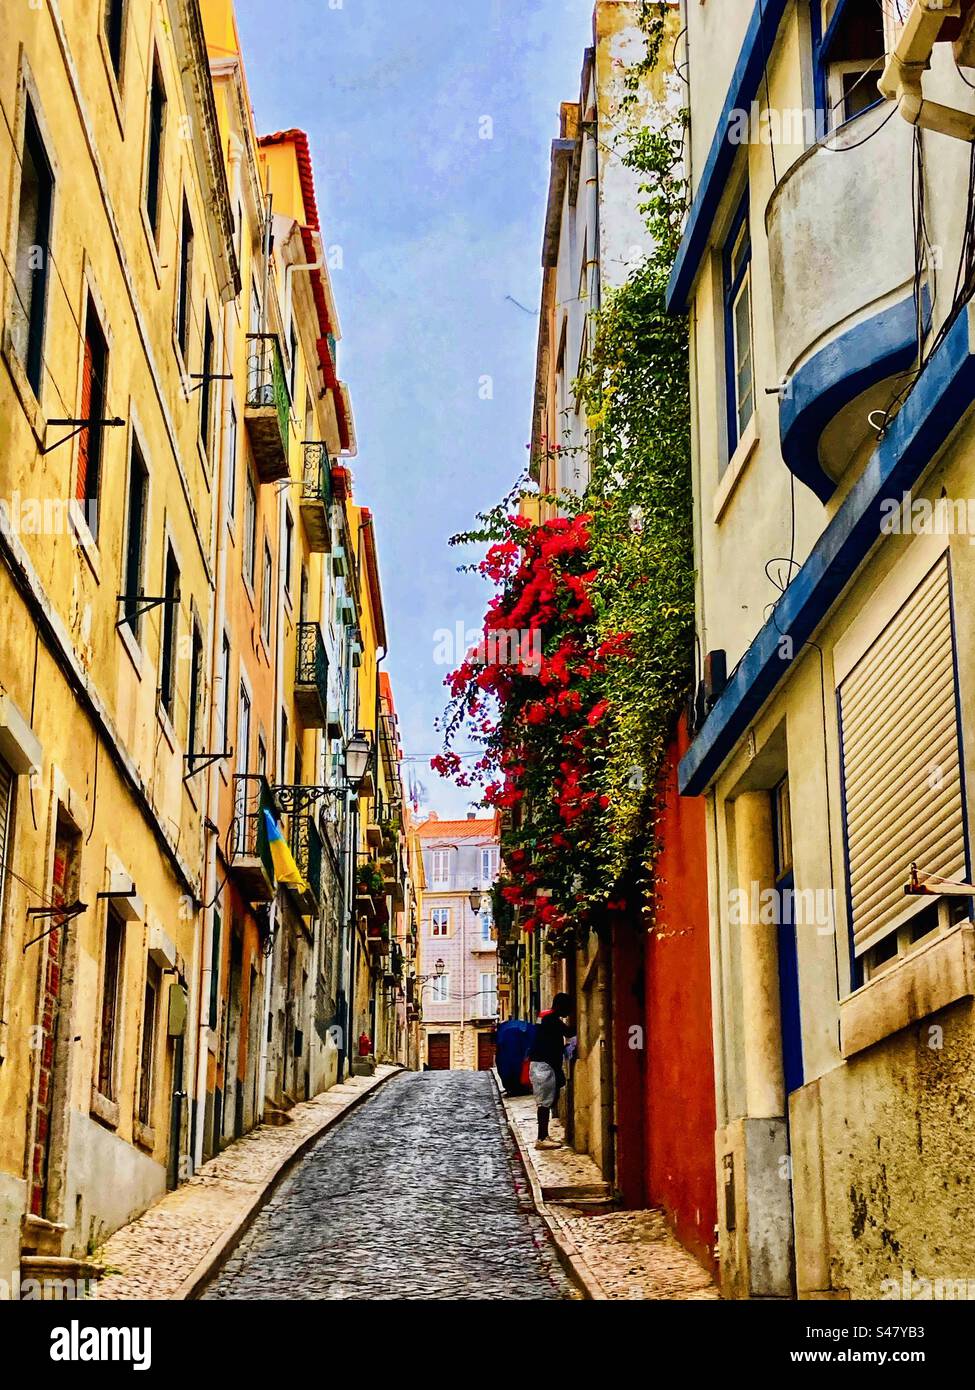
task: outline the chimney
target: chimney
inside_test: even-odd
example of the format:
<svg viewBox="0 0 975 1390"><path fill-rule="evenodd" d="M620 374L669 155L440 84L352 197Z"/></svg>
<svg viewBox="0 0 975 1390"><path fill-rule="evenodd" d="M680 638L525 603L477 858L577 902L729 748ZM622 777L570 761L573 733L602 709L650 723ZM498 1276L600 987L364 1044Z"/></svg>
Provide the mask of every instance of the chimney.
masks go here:
<svg viewBox="0 0 975 1390"><path fill-rule="evenodd" d="M467 819L471 821L476 820L476 812L470 810L467 814Z"/></svg>
<svg viewBox="0 0 975 1390"><path fill-rule="evenodd" d="M431 810L429 813L428 818L429 821L438 821L439 818L437 813Z"/></svg>

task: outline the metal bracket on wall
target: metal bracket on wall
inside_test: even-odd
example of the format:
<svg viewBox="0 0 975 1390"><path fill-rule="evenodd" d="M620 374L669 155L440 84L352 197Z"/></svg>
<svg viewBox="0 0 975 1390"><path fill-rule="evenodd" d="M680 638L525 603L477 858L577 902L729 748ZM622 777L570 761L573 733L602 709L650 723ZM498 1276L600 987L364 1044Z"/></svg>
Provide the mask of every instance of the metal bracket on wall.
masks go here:
<svg viewBox="0 0 975 1390"><path fill-rule="evenodd" d="M129 595L125 594L117 595L117 603L135 603L144 605L131 614L125 613L115 622L116 629L121 628L123 624L127 623L131 624L158 606L176 603L180 602L180 595L178 590L171 596L148 596L143 594Z"/></svg>
<svg viewBox="0 0 975 1390"><path fill-rule="evenodd" d="M184 761L187 765L187 770L182 779L183 783L185 783L200 772L204 771L215 763L233 758L234 749L228 749L221 752L199 752L184 754Z"/></svg>
<svg viewBox="0 0 975 1390"><path fill-rule="evenodd" d="M52 419L46 422L48 426L64 427L73 426L71 432L41 450L42 456L47 454L64 443L69 441L84 429L96 426L107 428L122 427L127 422L119 417L112 418Z"/></svg>
<svg viewBox="0 0 975 1390"><path fill-rule="evenodd" d="M41 907L26 908L26 914L28 918L57 916L58 920L46 931L26 942L21 951L25 954L28 948L49 936L63 925L86 911L88 905L76 899L74 903L58 906L52 905Z"/></svg>

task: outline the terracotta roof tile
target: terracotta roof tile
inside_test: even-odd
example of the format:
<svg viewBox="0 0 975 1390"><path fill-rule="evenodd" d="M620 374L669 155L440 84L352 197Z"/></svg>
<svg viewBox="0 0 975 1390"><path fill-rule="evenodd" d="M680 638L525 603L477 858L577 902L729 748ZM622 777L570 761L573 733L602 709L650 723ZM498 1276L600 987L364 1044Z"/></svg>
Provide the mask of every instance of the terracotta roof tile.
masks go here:
<svg viewBox="0 0 975 1390"><path fill-rule="evenodd" d="M426 838L458 839L491 836L497 838L497 817L455 820L428 819L416 827L419 835Z"/></svg>

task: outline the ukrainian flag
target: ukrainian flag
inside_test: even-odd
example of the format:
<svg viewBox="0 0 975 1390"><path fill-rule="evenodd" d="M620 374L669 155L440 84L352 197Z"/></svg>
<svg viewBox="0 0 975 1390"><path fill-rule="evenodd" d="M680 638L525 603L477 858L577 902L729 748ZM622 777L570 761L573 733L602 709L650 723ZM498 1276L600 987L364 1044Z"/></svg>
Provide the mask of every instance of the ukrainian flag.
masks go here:
<svg viewBox="0 0 975 1390"><path fill-rule="evenodd" d="M269 850L272 862L275 885L283 884L294 887L302 892L306 890L306 885L280 827L269 810L265 808L263 812Z"/></svg>

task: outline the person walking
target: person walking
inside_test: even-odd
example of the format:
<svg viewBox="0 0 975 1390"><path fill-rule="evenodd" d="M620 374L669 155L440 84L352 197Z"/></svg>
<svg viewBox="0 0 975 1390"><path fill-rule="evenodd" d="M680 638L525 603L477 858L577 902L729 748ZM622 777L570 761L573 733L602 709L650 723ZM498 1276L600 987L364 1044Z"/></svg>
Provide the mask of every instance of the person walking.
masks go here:
<svg viewBox="0 0 975 1390"><path fill-rule="evenodd" d="M560 993L553 998L551 1009L541 1014L529 1052L531 1085L536 1104L538 1130L535 1149L549 1149L559 1147L561 1142L549 1137L549 1122L552 1111L556 1108L559 1092L565 1086L564 1063L565 1043L570 1031L566 1021L572 1007L568 994Z"/></svg>

